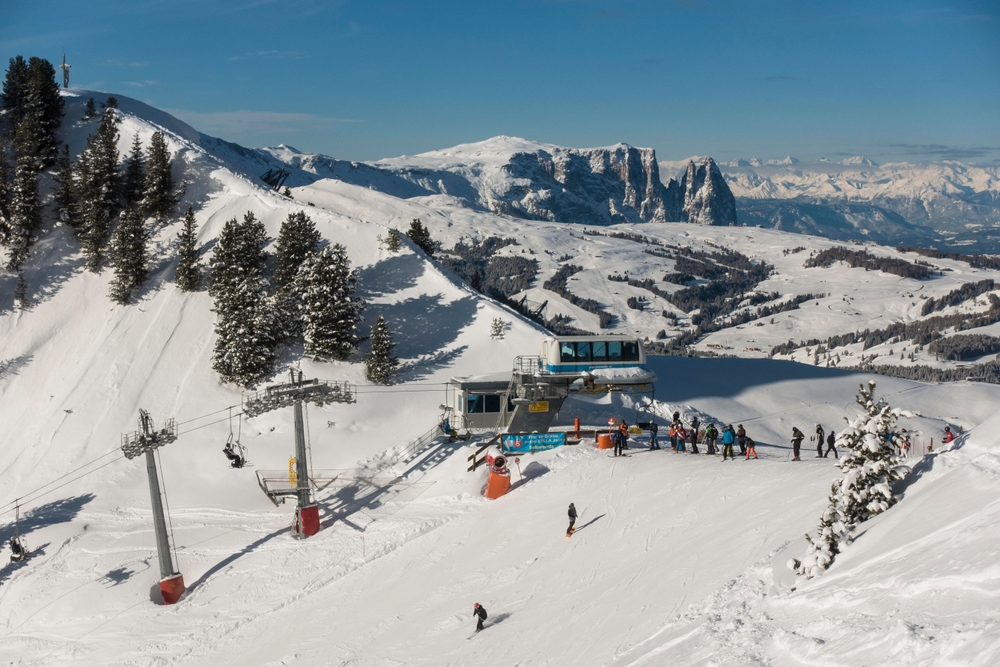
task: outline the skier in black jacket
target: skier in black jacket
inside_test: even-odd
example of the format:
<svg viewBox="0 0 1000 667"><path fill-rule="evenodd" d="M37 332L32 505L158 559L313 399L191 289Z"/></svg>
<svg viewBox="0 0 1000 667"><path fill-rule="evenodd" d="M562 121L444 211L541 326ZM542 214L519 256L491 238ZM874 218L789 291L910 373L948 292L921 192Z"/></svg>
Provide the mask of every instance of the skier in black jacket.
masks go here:
<svg viewBox="0 0 1000 667"><path fill-rule="evenodd" d="M823 447L825 439L824 436L824 431L821 425L817 424L816 428L817 446L817 458L823 457Z"/></svg>
<svg viewBox="0 0 1000 667"><path fill-rule="evenodd" d="M573 503L570 503L568 509L569 525L567 531L567 537L571 535L574 532L575 528L574 528L577 517L577 512L575 507Z"/></svg>
<svg viewBox="0 0 1000 667"><path fill-rule="evenodd" d="M793 427L791 442L793 446L793 461L800 461L800 446L805 436L797 427Z"/></svg>
<svg viewBox="0 0 1000 667"><path fill-rule="evenodd" d="M484 626L484 622L487 618L487 613L484 607L478 603L474 603L474 611L473 615L478 617L477 624L475 632L477 633L482 630Z"/></svg>
<svg viewBox="0 0 1000 667"><path fill-rule="evenodd" d="M835 434L832 430L828 435L826 440L827 448L824 458L832 451L834 454L835 458L839 458L839 455L835 445L836 439Z"/></svg>

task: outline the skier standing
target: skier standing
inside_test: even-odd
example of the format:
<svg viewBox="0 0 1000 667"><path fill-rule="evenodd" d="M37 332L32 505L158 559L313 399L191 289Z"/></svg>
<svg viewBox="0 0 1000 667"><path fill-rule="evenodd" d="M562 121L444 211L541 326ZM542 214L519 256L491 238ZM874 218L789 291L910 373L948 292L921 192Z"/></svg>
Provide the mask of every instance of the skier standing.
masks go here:
<svg viewBox="0 0 1000 667"><path fill-rule="evenodd" d="M745 460L749 460L752 453L754 459L758 458L755 448L755 442L751 438L747 437L746 440L746 451Z"/></svg>
<svg viewBox="0 0 1000 667"><path fill-rule="evenodd" d="M835 446L836 439L835 434L832 430L827 436L826 442L827 448L824 458L832 451L834 454L835 458L839 458L838 452Z"/></svg>
<svg viewBox="0 0 1000 667"><path fill-rule="evenodd" d="M817 423L816 427L817 447L817 458L823 457L824 431L821 425Z"/></svg>
<svg viewBox="0 0 1000 667"><path fill-rule="evenodd" d="M791 442L793 446L793 461L800 461L800 449L801 443L804 439L804 435L797 427L793 427Z"/></svg>
<svg viewBox="0 0 1000 667"><path fill-rule="evenodd" d="M725 461L727 456L735 461L733 446L735 439L735 433L731 424L725 428L722 436L723 442L723 457L722 461Z"/></svg>
<svg viewBox="0 0 1000 667"><path fill-rule="evenodd" d="M654 420L649 427L650 439L649 437L650 449L660 449L658 442L658 426Z"/></svg>
<svg viewBox="0 0 1000 667"><path fill-rule="evenodd" d="M746 433L744 428L742 424L740 424L736 432L736 436L742 456L746 454Z"/></svg>
<svg viewBox="0 0 1000 667"><path fill-rule="evenodd" d="M617 457L622 455L622 436L620 431L616 430L611 434L611 436L614 446L614 456Z"/></svg>
<svg viewBox="0 0 1000 667"><path fill-rule="evenodd" d="M718 432L714 424L709 424L705 430L707 449L707 454L712 455L716 454L716 444L718 436Z"/></svg>
<svg viewBox="0 0 1000 667"><path fill-rule="evenodd" d="M484 628L484 622L487 618L487 613L484 607L478 603L475 603L473 615L478 617L477 624L475 632L477 633Z"/></svg>
<svg viewBox="0 0 1000 667"><path fill-rule="evenodd" d="M575 507L573 503L570 503L568 509L569 525L567 531L567 537L571 536L575 530L575 523L577 519L577 512Z"/></svg>
<svg viewBox="0 0 1000 667"><path fill-rule="evenodd" d="M621 419L620 422L619 429L621 436L622 445L622 449L628 449L627 443L629 436L628 426L624 419Z"/></svg>
<svg viewBox="0 0 1000 667"><path fill-rule="evenodd" d="M699 425L699 421L697 417L694 417L691 422L690 436L691 446L691 451L694 455L699 453L698 447Z"/></svg>

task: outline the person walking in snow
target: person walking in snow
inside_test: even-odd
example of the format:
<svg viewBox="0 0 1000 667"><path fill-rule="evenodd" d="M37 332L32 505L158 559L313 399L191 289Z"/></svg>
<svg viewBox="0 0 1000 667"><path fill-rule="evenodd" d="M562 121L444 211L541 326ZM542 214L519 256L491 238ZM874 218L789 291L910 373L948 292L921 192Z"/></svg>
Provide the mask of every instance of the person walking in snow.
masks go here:
<svg viewBox="0 0 1000 667"><path fill-rule="evenodd" d="M484 628L484 622L487 618L487 613L484 607L478 603L474 603L474 610L473 615L478 617L477 624L475 631L476 634Z"/></svg>
<svg viewBox="0 0 1000 667"><path fill-rule="evenodd" d="M577 512L575 507L573 503L570 503L568 509L569 525L567 531L567 536L572 535L575 529L575 523L577 519Z"/></svg>
<svg viewBox="0 0 1000 667"><path fill-rule="evenodd" d="M824 458L832 451L835 457L835 458L839 458L839 455L835 445L836 440L835 433L831 430L826 439L827 448L825 453Z"/></svg>
<svg viewBox="0 0 1000 667"><path fill-rule="evenodd" d="M716 444L718 436L718 431L714 424L710 424L705 428L705 433L707 449L707 454L712 455L716 454Z"/></svg>
<svg viewBox="0 0 1000 667"><path fill-rule="evenodd" d="M746 450L745 460L749 460L752 453L754 459L758 458L755 448L755 443L750 437L746 437Z"/></svg>
<svg viewBox="0 0 1000 667"><path fill-rule="evenodd" d="M821 425L817 423L816 427L817 449L817 458L823 457L824 431Z"/></svg>
<svg viewBox="0 0 1000 667"><path fill-rule="evenodd" d="M793 427L791 442L793 446L793 461L800 461L800 446L805 436L797 427Z"/></svg>
<svg viewBox="0 0 1000 667"><path fill-rule="evenodd" d="M654 420L649 427L650 438L649 436L650 449L660 449L658 442L658 426Z"/></svg>
<svg viewBox="0 0 1000 667"><path fill-rule="evenodd" d="M746 439L746 433L744 428L742 424L740 424L736 432L736 436L742 456L746 454L746 447L745 443Z"/></svg>
<svg viewBox="0 0 1000 667"><path fill-rule="evenodd" d="M736 437L732 426L730 423L725 429L722 435L723 445L723 457L722 461L726 460L727 456L733 460L735 460L733 447Z"/></svg>
<svg viewBox="0 0 1000 667"><path fill-rule="evenodd" d="M698 446L699 426L699 421L697 417L694 417L691 422L690 432L691 450L692 454L699 454Z"/></svg>

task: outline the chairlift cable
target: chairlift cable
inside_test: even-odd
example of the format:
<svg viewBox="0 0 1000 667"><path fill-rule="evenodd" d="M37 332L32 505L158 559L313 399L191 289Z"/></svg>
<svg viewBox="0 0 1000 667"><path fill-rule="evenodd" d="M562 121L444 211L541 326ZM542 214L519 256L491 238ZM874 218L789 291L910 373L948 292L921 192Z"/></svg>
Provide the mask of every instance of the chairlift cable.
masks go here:
<svg viewBox="0 0 1000 667"><path fill-rule="evenodd" d="M60 485L33 497L28 498L53 482L51 482L36 489L18 498L17 502L33 502L68 485L118 461L126 458L124 454L90 471L72 479ZM8 514L11 511L15 511L15 508L12 508L0 511L0 515Z"/></svg>

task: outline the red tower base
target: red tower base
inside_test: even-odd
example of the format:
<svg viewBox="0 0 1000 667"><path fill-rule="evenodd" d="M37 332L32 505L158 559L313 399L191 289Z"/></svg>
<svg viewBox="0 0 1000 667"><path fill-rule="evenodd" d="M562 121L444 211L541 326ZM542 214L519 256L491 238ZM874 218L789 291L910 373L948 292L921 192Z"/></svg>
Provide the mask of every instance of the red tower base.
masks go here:
<svg viewBox="0 0 1000 667"><path fill-rule="evenodd" d="M489 475L485 496L489 499L496 499L506 494L510 487L510 473L499 473L491 469Z"/></svg>
<svg viewBox="0 0 1000 667"><path fill-rule="evenodd" d="M296 521L295 525L297 534L303 537L313 536L318 532L320 525L318 508L318 504L312 504L296 510Z"/></svg>
<svg viewBox="0 0 1000 667"><path fill-rule="evenodd" d="M183 575L178 573L172 576L162 579L159 583L163 599L165 605L170 605L176 603L180 598L186 589L184 584Z"/></svg>

